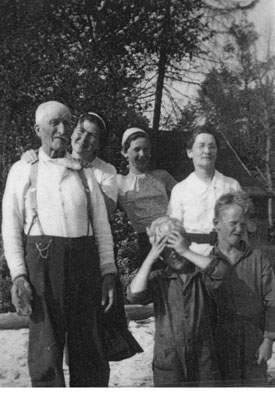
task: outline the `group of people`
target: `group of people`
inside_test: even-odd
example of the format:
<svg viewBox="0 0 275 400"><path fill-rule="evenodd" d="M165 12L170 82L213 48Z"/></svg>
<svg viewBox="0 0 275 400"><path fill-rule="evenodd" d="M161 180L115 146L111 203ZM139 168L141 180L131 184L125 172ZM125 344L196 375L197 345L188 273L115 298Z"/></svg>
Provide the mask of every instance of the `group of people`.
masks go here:
<svg viewBox="0 0 275 400"><path fill-rule="evenodd" d="M250 202L237 181L218 172L214 167L220 142L214 132L206 126L195 129L186 147L188 157L193 160L194 170L186 179L179 183L165 170L150 170L150 137L146 131L135 127L127 129L122 136L122 154L128 160L129 172L126 176L116 173L114 166L100 159L97 154L106 141L106 123L98 113L88 112L81 114L71 136L71 114L69 108L55 100L40 104L35 113L35 131L41 140L41 149L27 152L10 170L3 199L3 218L2 233L5 254L12 278L12 300L19 313L30 315L30 326L28 363L32 386L64 386L63 363L64 347L67 342L70 386L107 386L109 378L108 345L104 339L104 315L111 315L118 301L117 288L117 271L113 248L113 241L109 222L119 204L124 210L138 235L139 251L137 271L128 288L128 297L131 302L143 303L154 302L156 325L153 371L155 386L240 385L262 385L266 383L266 361L270 358L275 337L275 282L272 268L259 251L250 248L247 240L246 223L249 216ZM123 340L127 346L126 357L142 350L124 325ZM72 148L71 155L67 150L70 143Z"/></svg>

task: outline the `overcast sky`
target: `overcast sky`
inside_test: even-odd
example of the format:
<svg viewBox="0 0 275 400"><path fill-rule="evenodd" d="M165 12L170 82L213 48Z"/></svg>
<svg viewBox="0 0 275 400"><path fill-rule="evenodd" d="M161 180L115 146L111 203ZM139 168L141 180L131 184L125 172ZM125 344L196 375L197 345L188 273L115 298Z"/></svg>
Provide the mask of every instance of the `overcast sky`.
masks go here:
<svg viewBox="0 0 275 400"><path fill-rule="evenodd" d="M255 7L256 8L248 13L248 18L253 22L254 22L256 28L259 33L263 36L267 35L267 31L268 29L272 29L274 38L273 43L273 48L275 52L275 0L260 0L259 4Z"/></svg>
<svg viewBox="0 0 275 400"><path fill-rule="evenodd" d="M260 0L259 4L255 7L255 9L249 12L250 16L250 19L256 24L258 28L263 29L266 22L275 22L275 0Z"/></svg>
<svg viewBox="0 0 275 400"><path fill-rule="evenodd" d="M273 30L272 41L272 53L275 54L275 0L260 0L259 4L251 11L249 11L247 15L249 20L254 23L256 29L260 35L261 38L258 42L258 47L259 58L263 58L263 55L266 54L266 39L268 35L268 30ZM183 93L192 98L196 95L196 89L198 88L192 85L178 84L174 84L175 88L180 92L173 92L174 97L178 100L179 104L185 105L187 99L178 93ZM152 123L152 111L148 109L146 115Z"/></svg>

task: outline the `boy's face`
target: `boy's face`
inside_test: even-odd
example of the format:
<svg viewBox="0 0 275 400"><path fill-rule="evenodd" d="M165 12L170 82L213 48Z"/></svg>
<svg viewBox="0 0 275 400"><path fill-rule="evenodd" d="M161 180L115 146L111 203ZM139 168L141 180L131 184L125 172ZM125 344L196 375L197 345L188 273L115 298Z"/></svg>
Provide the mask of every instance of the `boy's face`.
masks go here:
<svg viewBox="0 0 275 400"><path fill-rule="evenodd" d="M231 247L236 247L238 246L246 228L246 219L244 215L243 209L238 205L231 205L220 211L220 215L218 219L214 219L214 223L218 236L218 241Z"/></svg>
<svg viewBox="0 0 275 400"><path fill-rule="evenodd" d="M188 260L181 256L173 249L166 247L165 247L161 255L165 264L167 265L173 270L179 273L186 273L187 268L190 264Z"/></svg>

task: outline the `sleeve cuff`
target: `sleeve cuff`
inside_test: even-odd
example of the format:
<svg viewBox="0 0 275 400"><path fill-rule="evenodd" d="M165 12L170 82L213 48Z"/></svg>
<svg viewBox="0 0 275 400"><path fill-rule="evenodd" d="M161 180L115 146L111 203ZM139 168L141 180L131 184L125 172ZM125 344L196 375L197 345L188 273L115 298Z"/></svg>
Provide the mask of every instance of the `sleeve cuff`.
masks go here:
<svg viewBox="0 0 275 400"><path fill-rule="evenodd" d="M113 263L107 263L105 264L100 266L101 274L101 276L104 276L108 274L115 274L116 276L117 272L117 269L115 264Z"/></svg>
<svg viewBox="0 0 275 400"><path fill-rule="evenodd" d="M264 330L264 334L263 337L266 338L273 340L275 340L275 332L265 331Z"/></svg>
<svg viewBox="0 0 275 400"><path fill-rule="evenodd" d="M13 282L17 277L22 276L28 277L28 274L26 268L22 268L18 269L14 271L10 270L10 273L12 281Z"/></svg>
<svg viewBox="0 0 275 400"><path fill-rule="evenodd" d="M148 304L152 301L149 294L148 290L136 293L132 293L131 288L130 290L130 285L128 285L127 290L127 298L131 304L141 304L145 305Z"/></svg>

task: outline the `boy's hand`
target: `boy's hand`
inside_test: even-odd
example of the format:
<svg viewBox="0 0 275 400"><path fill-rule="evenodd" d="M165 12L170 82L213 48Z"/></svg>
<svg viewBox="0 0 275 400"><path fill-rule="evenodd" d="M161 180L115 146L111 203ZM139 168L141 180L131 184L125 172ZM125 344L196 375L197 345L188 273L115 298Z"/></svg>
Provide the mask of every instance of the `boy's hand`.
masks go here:
<svg viewBox="0 0 275 400"><path fill-rule="evenodd" d="M166 238L165 236L161 237L153 236L149 236L149 240L152 246L150 251L148 255L154 260L157 260L161 254L164 249L166 245Z"/></svg>
<svg viewBox="0 0 275 400"><path fill-rule="evenodd" d="M259 353L257 362L259 366L261 364L264 362L267 362L271 357L272 356L272 352L273 340L268 338L264 338L262 343L259 348Z"/></svg>
<svg viewBox="0 0 275 400"><path fill-rule="evenodd" d="M31 149L22 154L21 159L21 160L26 162L30 164L32 164L38 160L38 155L36 151L32 149Z"/></svg>
<svg viewBox="0 0 275 400"><path fill-rule="evenodd" d="M184 254L189 250L189 246L190 244L188 239L183 237L182 234L177 231L172 231L169 236L167 240L167 247L172 248L176 251L179 255L184 257Z"/></svg>

